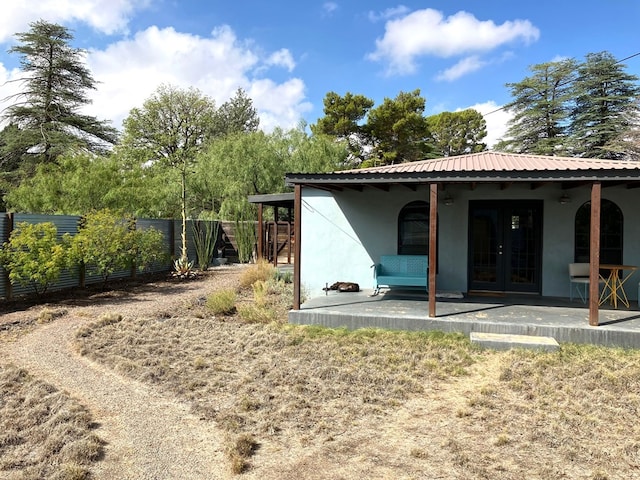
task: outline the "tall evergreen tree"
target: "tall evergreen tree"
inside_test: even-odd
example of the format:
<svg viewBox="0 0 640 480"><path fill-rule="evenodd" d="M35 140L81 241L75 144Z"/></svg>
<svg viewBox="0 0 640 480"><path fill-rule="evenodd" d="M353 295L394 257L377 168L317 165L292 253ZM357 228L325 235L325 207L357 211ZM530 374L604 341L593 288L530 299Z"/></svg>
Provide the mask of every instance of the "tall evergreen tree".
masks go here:
<svg viewBox="0 0 640 480"><path fill-rule="evenodd" d="M316 124L310 126L311 130L315 135L328 135L347 142L350 154L349 164L358 164L366 158L365 151L369 141L365 120L367 114L374 104L373 100L361 95L354 95L348 91L343 97L332 91L327 93L323 101L324 105L324 117L319 118Z"/></svg>
<svg viewBox="0 0 640 480"><path fill-rule="evenodd" d="M625 66L618 62L609 52L589 53L584 63L579 66L577 79L574 86L575 106L572 112L570 129L572 137L573 155L591 158L622 159L630 156L624 147L625 138L638 128L639 108L637 100L640 92L637 82L639 77L624 72Z"/></svg>
<svg viewBox="0 0 640 480"><path fill-rule="evenodd" d="M431 138L434 145L434 153L443 157L473 153L484 151L487 146L481 141L487 136L486 122L483 116L477 111L473 109L456 112L444 112L427 118L428 125Z"/></svg>
<svg viewBox="0 0 640 480"><path fill-rule="evenodd" d="M505 106L513 113L513 117L508 123L507 137L496 145L495 149L524 153L547 155L561 155L567 152L567 134L568 120L572 106L574 82L576 76L577 62L572 59L534 65L529 69L534 73L520 82L506 84L510 89L513 100Z"/></svg>
<svg viewBox="0 0 640 480"><path fill-rule="evenodd" d="M432 149L429 139L427 120L423 115L426 101L420 94L420 90L416 89L412 92L401 92L393 99L385 98L383 104L371 110L368 115L367 128L373 140L373 149L372 156L376 160L364 162L363 167L378 162L385 164L400 163L421 160L428 157Z"/></svg>
<svg viewBox="0 0 640 480"><path fill-rule="evenodd" d="M224 136L229 134L254 132L258 130L259 122L257 111L254 107L252 99L247 96L243 89L239 88L231 99L221 105L215 112L212 125L212 137Z"/></svg>
<svg viewBox="0 0 640 480"><path fill-rule="evenodd" d="M24 76L18 80L23 86L23 90L14 96L15 103L6 109L3 117L19 129L6 136L2 152L2 160L20 155L23 163L28 159L32 160L30 164L53 161L70 147L95 152L102 151L117 141L117 134L114 128L92 116L81 114L78 110L91 102L86 92L96 88L96 83L84 61L84 51L70 46L73 36L67 28L40 20L30 24L30 31L16 34L18 43L8 51L21 55L20 63Z"/></svg>

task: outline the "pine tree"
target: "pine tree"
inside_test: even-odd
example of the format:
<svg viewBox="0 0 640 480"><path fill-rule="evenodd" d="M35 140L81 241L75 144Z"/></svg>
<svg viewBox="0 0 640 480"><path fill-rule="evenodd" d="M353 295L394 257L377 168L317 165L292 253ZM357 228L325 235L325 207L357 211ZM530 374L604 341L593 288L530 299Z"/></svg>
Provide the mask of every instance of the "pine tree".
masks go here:
<svg viewBox="0 0 640 480"><path fill-rule="evenodd" d="M520 82L507 84L511 91L512 101L505 107L515 115L509 122L506 137L496 145L495 149L524 153L544 155L561 155L566 153L568 118L572 107L573 83L576 76L577 62L571 59L540 64L529 67L533 74Z"/></svg>
<svg viewBox="0 0 640 480"><path fill-rule="evenodd" d="M236 133L247 133L257 131L260 121L256 110L251 99L246 94L243 89L239 88L236 92L235 96L230 99L221 105L215 112L213 120L211 137L219 137Z"/></svg>
<svg viewBox="0 0 640 480"><path fill-rule="evenodd" d="M587 54L585 62L578 67L578 77L574 85L575 105L571 117L570 131L572 136L573 154L578 156L591 158L622 159L628 158L632 149L624 146L626 139L632 137L637 130L639 114L638 98L640 90L637 84L638 77L624 72L625 66L619 62L608 52Z"/></svg>
<svg viewBox="0 0 640 480"><path fill-rule="evenodd" d="M42 162L51 162L71 147L94 152L103 151L117 141L117 134L114 128L92 116L82 114L78 111L90 102L87 92L96 88L96 83L84 61L84 51L70 46L73 37L67 28L40 20L30 24L30 31L16 34L19 43L8 51L21 55L20 65L24 76L18 80L23 86L23 90L13 97L15 103L6 109L4 117L19 129L6 138L2 154L3 158L20 154L22 167L35 164Z"/></svg>

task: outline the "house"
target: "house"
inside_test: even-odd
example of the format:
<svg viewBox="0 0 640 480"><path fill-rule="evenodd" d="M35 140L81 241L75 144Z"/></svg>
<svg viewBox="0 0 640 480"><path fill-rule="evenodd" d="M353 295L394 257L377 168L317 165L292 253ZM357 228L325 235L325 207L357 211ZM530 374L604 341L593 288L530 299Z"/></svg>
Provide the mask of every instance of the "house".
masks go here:
<svg viewBox="0 0 640 480"><path fill-rule="evenodd" d="M302 291L307 298L323 295L325 285L338 281L356 282L364 288L373 288L372 267L382 255L428 254L429 276L429 316L436 316L435 291L483 292L499 294L513 292L548 297L569 297L568 264L575 262L591 263L589 323L598 325L598 273L602 264L640 265L640 179L640 163L595 159L488 152L361 169L317 174L290 173L286 175L286 183L294 188L295 246L294 309L299 308ZM629 288L634 278L627 283L628 299L637 300L637 288Z"/></svg>

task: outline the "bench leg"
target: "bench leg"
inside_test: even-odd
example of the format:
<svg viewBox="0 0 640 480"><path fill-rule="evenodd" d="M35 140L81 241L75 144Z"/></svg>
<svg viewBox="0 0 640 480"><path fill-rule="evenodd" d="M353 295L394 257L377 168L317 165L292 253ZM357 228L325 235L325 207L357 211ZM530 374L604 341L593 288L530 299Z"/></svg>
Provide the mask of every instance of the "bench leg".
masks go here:
<svg viewBox="0 0 640 480"><path fill-rule="evenodd" d="M372 295L370 296L377 296L379 294L380 288L376 286Z"/></svg>

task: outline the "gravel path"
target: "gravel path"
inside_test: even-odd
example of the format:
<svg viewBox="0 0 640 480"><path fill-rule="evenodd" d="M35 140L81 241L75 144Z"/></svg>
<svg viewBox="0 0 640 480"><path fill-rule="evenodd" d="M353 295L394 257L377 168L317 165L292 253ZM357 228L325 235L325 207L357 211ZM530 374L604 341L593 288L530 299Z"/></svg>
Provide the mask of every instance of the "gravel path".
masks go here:
<svg viewBox="0 0 640 480"><path fill-rule="evenodd" d="M159 392L151 387L124 377L79 355L73 347L74 332L80 327L98 318L99 306L73 307L64 317L49 324L43 325L14 342L5 343L0 354L0 359L26 369L30 373L67 392L88 408L98 426L96 433L105 443L105 458L92 469L96 479L182 479L221 479L229 477L225 459L222 450L222 433L210 422L203 422L189 412L189 406ZM108 308L124 315L134 312L139 316L157 311L165 311L177 303L209 293L216 282L212 281L195 282L181 294L173 291L170 297L166 292L148 292L134 302L129 299L108 301Z"/></svg>

